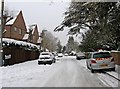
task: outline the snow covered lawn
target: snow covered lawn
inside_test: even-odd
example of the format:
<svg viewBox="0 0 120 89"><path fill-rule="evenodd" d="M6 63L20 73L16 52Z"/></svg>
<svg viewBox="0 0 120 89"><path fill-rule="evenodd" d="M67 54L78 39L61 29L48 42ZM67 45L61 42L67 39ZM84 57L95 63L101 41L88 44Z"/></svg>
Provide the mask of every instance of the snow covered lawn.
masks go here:
<svg viewBox="0 0 120 89"><path fill-rule="evenodd" d="M27 87L32 87L33 81L42 80L48 79L47 78L48 76L49 78L50 74L49 75L47 71L49 71L49 73L54 73L53 69L54 69L56 64L60 64L58 63L60 62L54 63L51 65L38 65L38 61L36 60L27 62L23 63L17 64L11 66L3 67L2 70L2 76L3 74L2 79L2 86L5 87L24 87L22 86ZM42 86L43 82L38 83ZM1 82L0 84L1 86ZM47 73L44 73L45 72ZM46 79L45 77L46 76Z"/></svg>

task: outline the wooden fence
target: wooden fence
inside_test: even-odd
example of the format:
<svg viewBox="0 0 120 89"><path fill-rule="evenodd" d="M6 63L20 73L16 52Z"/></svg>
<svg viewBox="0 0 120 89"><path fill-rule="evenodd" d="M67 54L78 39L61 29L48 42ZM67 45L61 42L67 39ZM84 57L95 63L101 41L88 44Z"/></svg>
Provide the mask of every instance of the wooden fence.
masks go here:
<svg viewBox="0 0 120 89"><path fill-rule="evenodd" d="M120 65L120 52L111 52L111 56L112 55L114 59L116 64Z"/></svg>
<svg viewBox="0 0 120 89"><path fill-rule="evenodd" d="M22 48L16 46L13 46L9 47L3 48L3 60L4 66L9 65L13 65L14 64L23 62L37 59L39 58L39 51L38 50L34 51L36 50L26 50Z"/></svg>

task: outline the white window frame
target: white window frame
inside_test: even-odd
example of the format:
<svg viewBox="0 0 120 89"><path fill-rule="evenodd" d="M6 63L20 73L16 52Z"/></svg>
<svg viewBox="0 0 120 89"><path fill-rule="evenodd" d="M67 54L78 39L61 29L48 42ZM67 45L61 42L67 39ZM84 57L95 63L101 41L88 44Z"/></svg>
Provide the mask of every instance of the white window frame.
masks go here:
<svg viewBox="0 0 120 89"><path fill-rule="evenodd" d="M22 29L19 28L19 34L22 34Z"/></svg>
<svg viewBox="0 0 120 89"><path fill-rule="evenodd" d="M17 32L17 27L14 27L14 31Z"/></svg>

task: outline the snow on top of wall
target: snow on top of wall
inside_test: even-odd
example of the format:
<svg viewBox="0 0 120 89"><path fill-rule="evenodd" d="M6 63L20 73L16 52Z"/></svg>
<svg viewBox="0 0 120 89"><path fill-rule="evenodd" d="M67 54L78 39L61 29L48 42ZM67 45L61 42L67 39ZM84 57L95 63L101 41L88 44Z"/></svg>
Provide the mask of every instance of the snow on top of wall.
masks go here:
<svg viewBox="0 0 120 89"><path fill-rule="evenodd" d="M12 43L16 45L29 46L34 48L35 47L39 48L38 47L38 46L34 44L22 41L20 41L8 38L3 38L3 42L8 42L6 43L12 44Z"/></svg>
<svg viewBox="0 0 120 89"><path fill-rule="evenodd" d="M111 50L111 52L120 52L120 51L115 50Z"/></svg>

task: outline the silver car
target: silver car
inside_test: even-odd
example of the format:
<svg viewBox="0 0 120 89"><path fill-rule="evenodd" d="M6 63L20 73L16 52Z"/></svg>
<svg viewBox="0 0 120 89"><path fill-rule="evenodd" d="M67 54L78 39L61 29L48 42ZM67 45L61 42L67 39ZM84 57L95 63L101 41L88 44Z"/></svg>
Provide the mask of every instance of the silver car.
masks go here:
<svg viewBox="0 0 120 89"><path fill-rule="evenodd" d="M94 53L90 53L87 60L86 61L87 68L91 70L91 71L93 74L95 70L106 69L113 69L111 70L115 71L115 64L114 59L110 54L109 52L92 52Z"/></svg>

